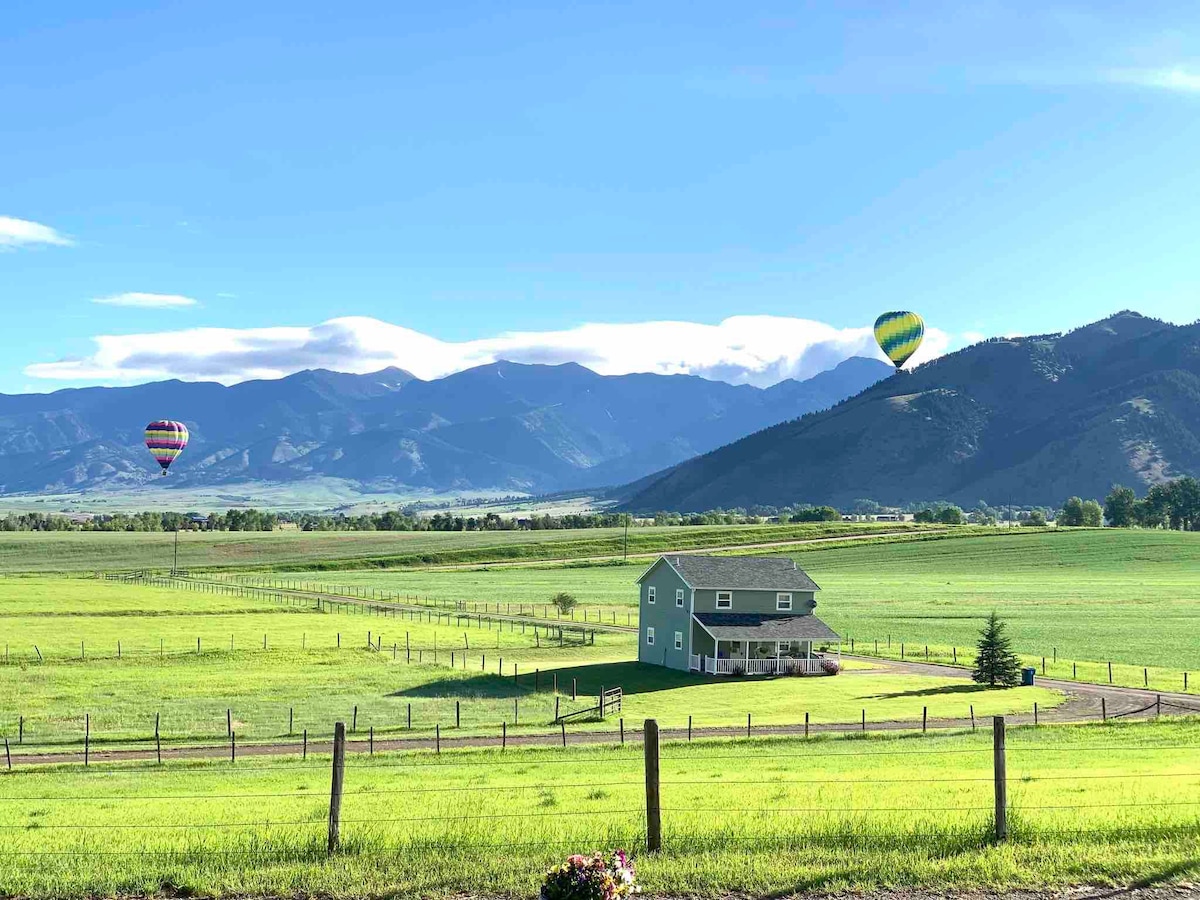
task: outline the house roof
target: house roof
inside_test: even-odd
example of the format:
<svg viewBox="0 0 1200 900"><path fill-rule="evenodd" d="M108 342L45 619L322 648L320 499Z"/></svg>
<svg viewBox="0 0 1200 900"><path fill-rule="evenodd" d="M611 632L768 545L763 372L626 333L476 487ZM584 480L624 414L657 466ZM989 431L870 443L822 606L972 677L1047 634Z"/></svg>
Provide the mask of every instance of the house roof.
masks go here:
<svg viewBox="0 0 1200 900"><path fill-rule="evenodd" d="M721 557L684 554L669 554L659 559L670 565L692 589L728 589L782 591L816 591L821 589L792 559L785 557Z"/></svg>
<svg viewBox="0 0 1200 900"><path fill-rule="evenodd" d="M815 615L792 615L737 613L694 613L694 617L716 640L763 640L768 641L791 640L840 640L839 636Z"/></svg>

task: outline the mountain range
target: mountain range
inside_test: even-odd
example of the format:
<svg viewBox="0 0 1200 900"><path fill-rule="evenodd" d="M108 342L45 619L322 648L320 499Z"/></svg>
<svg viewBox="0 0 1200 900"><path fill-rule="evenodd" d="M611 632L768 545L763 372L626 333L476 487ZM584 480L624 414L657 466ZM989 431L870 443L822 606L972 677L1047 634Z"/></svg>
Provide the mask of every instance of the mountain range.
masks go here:
<svg viewBox="0 0 1200 900"><path fill-rule="evenodd" d="M0 395L0 494L120 490L155 481L160 471L143 446L143 427L154 418L181 419L191 430L190 446L170 470L169 486L194 487L262 481L285 484L321 475L357 482L366 492L409 488L442 491L495 490L542 493L628 483L780 421L828 407L886 377L892 367L875 359L853 358L806 381L786 380L766 389L684 376L642 374L603 376L579 365L527 365L499 362L425 382L396 367L362 376L314 369L276 380L250 381L231 386L173 380L134 386L69 389L47 394Z"/></svg>
<svg viewBox="0 0 1200 900"><path fill-rule="evenodd" d="M989 340L885 379L829 409L770 427L632 485L625 493L625 506L635 510L687 510L802 502L844 505L862 497L889 503L944 499L971 506L982 499L992 503L1058 504L1071 495L1102 498L1114 482L1139 489L1179 475L1200 473L1200 323L1180 327L1126 311L1067 333Z"/></svg>

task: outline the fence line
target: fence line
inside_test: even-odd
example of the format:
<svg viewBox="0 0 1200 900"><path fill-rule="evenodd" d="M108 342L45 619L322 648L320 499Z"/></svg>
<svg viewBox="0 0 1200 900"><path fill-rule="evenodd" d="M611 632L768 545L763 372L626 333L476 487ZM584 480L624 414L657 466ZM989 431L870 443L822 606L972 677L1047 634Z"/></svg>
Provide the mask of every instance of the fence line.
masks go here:
<svg viewBox="0 0 1200 900"><path fill-rule="evenodd" d="M445 826L468 822L519 822L533 820L643 820L646 850L681 848L686 836L661 828L681 815L760 816L823 814L862 819L879 814L902 814L919 824L927 813L992 814L990 833L979 837L981 844L1009 840L1008 815L1020 812L1200 807L1200 798L1164 800L1099 798L1096 802L1011 802L1007 786L1060 781L1138 781L1157 778L1200 778L1200 772L1026 773L1010 777L1006 763L1005 717L997 716L992 721L994 740L990 748L947 748L920 752L906 749L812 753L813 757L905 757L918 752L992 754L990 770L967 776L729 779L660 779L661 761L677 766L689 761L804 758L804 754L690 754L681 743L672 746L681 752L662 753L658 722L647 719L642 730L646 738L642 754L618 754L599 761L641 763L641 771L630 778L614 781L527 779L515 784L401 788L380 788L355 783L356 773L344 780L345 769L479 768L503 772L505 764L492 755L485 759L434 763L346 766L345 726L337 722L332 763L309 767L336 773L328 801L320 794L288 792L240 792L216 794L117 794L85 796L0 796L5 805L54 802L144 803L148 801L253 800L303 799L319 810L328 802L328 817L251 820L244 815L232 821L69 823L39 822L35 829L82 833L113 831L222 831L327 828L327 854L341 853L342 826L419 825ZM687 785L704 785L706 799L721 791L746 785L837 785L863 787L898 784L931 786L993 783L996 804L966 803L846 804L749 806L670 802L672 789ZM598 810L567 810L455 811L444 814L342 815L342 800L366 796L514 791L645 787L645 803ZM96 857L203 855L274 859L287 856L313 860L320 855L313 847L171 849L167 848L46 850L6 847L0 856L54 857L71 855ZM1108 829L1045 829L1027 825L1028 837L1058 834L1200 834L1200 820L1141 826L1116 822ZM446 841L441 845L454 849L576 846L578 841ZM1080 749L1126 753L1137 746L1016 747L1012 750L1059 752ZM947 832L899 828L882 837L907 839L946 836ZM578 760L520 760L516 775L526 774L531 766L546 763L579 765ZM438 841L416 832L407 839L422 846L439 847ZM31 832L28 822L0 824L0 830ZM1195 751L1200 759L1200 746L1172 745L1153 748ZM351 850L356 855L371 856L378 850ZM273 772L293 771L285 766L269 766ZM660 802L665 788L668 803Z"/></svg>

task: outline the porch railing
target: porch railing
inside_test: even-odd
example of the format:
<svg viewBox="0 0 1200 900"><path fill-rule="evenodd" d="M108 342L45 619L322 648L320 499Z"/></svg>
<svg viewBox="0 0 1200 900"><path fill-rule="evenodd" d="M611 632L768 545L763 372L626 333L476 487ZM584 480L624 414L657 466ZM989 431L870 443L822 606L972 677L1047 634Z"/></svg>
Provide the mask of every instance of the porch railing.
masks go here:
<svg viewBox="0 0 1200 900"><path fill-rule="evenodd" d="M733 659L704 658L704 671L709 674L720 675L742 674L749 675L801 673L802 674L820 674L822 670L822 657L802 658L781 657L777 658ZM700 669L700 660L694 657L693 662L696 669Z"/></svg>

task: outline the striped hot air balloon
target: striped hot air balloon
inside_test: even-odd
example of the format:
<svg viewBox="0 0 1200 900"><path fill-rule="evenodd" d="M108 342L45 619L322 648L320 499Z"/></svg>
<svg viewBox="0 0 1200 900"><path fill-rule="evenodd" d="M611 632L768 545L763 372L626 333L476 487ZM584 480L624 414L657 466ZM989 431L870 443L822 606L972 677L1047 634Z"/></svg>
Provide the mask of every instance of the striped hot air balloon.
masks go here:
<svg viewBox="0 0 1200 900"><path fill-rule="evenodd" d="M182 422L169 420L158 420L147 424L145 431L145 444L161 467L164 477L171 464L183 451L187 445L189 437L188 429Z"/></svg>
<svg viewBox="0 0 1200 900"><path fill-rule="evenodd" d="M916 352L922 341L924 333L924 322L919 314L909 311L884 312L877 319L874 326L874 333L880 347L898 369Z"/></svg>

